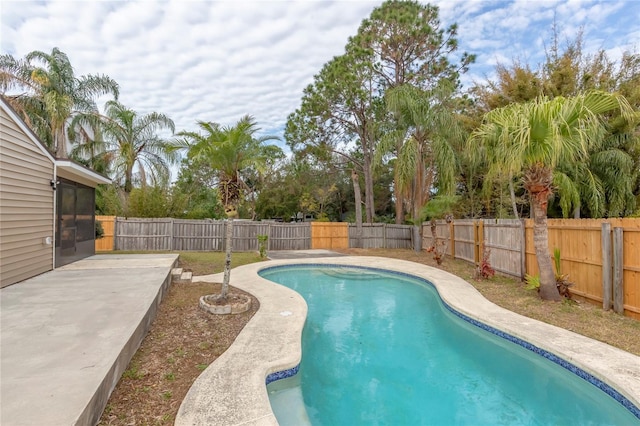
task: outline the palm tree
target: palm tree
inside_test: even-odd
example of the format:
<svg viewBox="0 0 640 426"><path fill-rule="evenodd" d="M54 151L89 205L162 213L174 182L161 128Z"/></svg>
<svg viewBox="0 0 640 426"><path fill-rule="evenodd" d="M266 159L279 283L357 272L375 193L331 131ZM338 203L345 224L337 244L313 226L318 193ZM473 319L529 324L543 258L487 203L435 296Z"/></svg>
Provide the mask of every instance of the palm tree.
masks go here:
<svg viewBox="0 0 640 426"><path fill-rule="evenodd" d="M638 117L623 96L599 91L594 91L570 98L558 97L551 100L542 97L523 104L512 104L485 114L483 122L469 139L467 153L480 157L489 165L484 184L489 184L496 176L505 175L522 176L524 187L530 197L534 222L534 246L540 273L540 297L545 300L560 300L548 250L547 211L548 198L554 193L554 171L562 166L589 162L588 153L601 142L604 129L602 114L612 111L619 111L627 122L633 122Z"/></svg>
<svg viewBox="0 0 640 426"><path fill-rule="evenodd" d="M385 153L393 152L396 157L394 164L395 184L400 193L411 203L411 215L414 221L420 218L422 208L429 200L436 186L440 195L453 195L458 167L454 144L464 141L463 133L453 112L451 103L453 87L443 81L439 86L431 90L423 90L407 84L388 90L386 96L387 106L396 118L398 127L396 131L388 134L382 139L376 154L377 163Z"/></svg>
<svg viewBox="0 0 640 426"><path fill-rule="evenodd" d="M238 216L238 207L248 187L243 175L250 171L262 172L275 153L276 147L272 145L263 145L266 141L279 139L274 136L255 137L259 129L253 117L247 115L243 117L233 126L222 126L216 123L200 121L197 123L202 133L186 131L177 134L180 138L174 142L174 149L188 149L188 156L193 158L206 160L217 175L217 188L228 219L226 230L226 254L224 276L220 299L226 300L229 286L231 262L233 227L233 219Z"/></svg>
<svg viewBox="0 0 640 426"><path fill-rule="evenodd" d="M134 173L137 167L141 183L145 184L148 176L151 182L156 183L166 181L169 174L169 165L177 162L177 153L171 149L172 144L158 135L160 131L169 130L173 134L175 127L173 121L164 114L154 112L141 116L133 110L128 108L116 101L108 101L105 106L105 115L85 114L77 115L73 120L70 127L70 135L75 137L77 129L84 131L88 128L93 129L94 136L99 136L93 138L85 136L85 143L79 145L74 149L73 154L80 157L92 157L95 163L96 151L98 159L108 164L116 180L122 182L125 194L130 194L133 187Z"/></svg>
<svg viewBox="0 0 640 426"><path fill-rule="evenodd" d="M33 51L27 54L24 59L17 60L8 54L0 56L0 89L13 107L20 113L22 117L55 154L59 158L67 158L67 140L66 129L69 119L78 113L98 114L98 110L93 97L111 93L117 100L118 94L118 84L106 75L87 75L76 77L67 55L57 48L53 48L51 54L39 51Z"/></svg>

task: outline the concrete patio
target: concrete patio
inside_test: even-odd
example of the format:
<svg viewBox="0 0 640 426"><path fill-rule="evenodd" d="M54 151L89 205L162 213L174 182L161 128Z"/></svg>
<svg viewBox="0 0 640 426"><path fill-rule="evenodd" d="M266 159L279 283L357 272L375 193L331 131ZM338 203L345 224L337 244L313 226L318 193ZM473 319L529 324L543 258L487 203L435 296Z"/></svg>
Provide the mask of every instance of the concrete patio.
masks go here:
<svg viewBox="0 0 640 426"><path fill-rule="evenodd" d="M96 255L0 290L1 357L0 384L0 424L10 426L21 425L94 425L98 421L110 394L147 332L171 279L171 270L178 258L178 254L151 254L147 255Z"/></svg>

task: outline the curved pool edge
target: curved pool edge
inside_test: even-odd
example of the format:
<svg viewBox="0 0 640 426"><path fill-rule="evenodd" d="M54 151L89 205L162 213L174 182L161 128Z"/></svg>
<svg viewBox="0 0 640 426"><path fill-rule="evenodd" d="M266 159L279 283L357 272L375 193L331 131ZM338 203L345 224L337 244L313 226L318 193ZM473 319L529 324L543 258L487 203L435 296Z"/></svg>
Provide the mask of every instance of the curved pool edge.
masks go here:
<svg viewBox="0 0 640 426"><path fill-rule="evenodd" d="M181 404L175 420L175 426L210 425L278 425L271 408L264 380L271 374L294 368L299 365L301 358L301 336L307 312L306 302L297 292L257 276L259 270L275 263L270 261L242 266L232 270L230 284L251 294L259 300L260 307L227 350L203 371L193 384ZM211 280L218 281L212 275Z"/></svg>
<svg viewBox="0 0 640 426"><path fill-rule="evenodd" d="M269 374L297 367L301 358L301 335L306 315L306 304L301 296L291 290L260 277L257 273L263 269L278 266L308 264L323 264L366 267L393 271L416 276L427 280L434 285L443 301L456 311L472 319L522 340L565 360L613 388L637 407L640 407L640 357L603 343L539 321L525 317L500 307L487 300L470 284L458 277L441 270L417 263L388 258L348 257L272 261L247 265L234 269L231 275L231 284L253 294L260 302L260 308L229 349L214 362L199 376L181 405L175 425L188 425L223 424L278 425L271 409L264 381Z"/></svg>

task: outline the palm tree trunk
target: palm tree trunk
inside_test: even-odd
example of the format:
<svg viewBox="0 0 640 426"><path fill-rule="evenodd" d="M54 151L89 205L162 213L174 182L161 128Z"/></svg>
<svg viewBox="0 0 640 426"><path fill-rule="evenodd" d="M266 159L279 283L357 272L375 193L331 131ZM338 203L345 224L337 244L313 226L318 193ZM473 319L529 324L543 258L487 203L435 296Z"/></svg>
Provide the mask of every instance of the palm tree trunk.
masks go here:
<svg viewBox="0 0 640 426"><path fill-rule="evenodd" d="M64 128L63 126L62 128L54 130L54 139L55 153L55 157L60 159L64 159L68 158L68 155L66 147L66 140Z"/></svg>
<svg viewBox="0 0 640 426"><path fill-rule="evenodd" d="M531 197L534 216L533 235L535 252L538 264L540 276L540 297L544 300L560 301L561 297L556 286L555 276L552 265L548 249L548 236L546 202L548 192L546 190L540 193L530 193Z"/></svg>
<svg viewBox="0 0 640 426"><path fill-rule="evenodd" d="M220 298L225 301L227 297L228 293L230 279L231 261L232 255L233 233L233 218L229 217L226 224L225 253L224 275L221 290Z"/></svg>
<svg viewBox="0 0 640 426"><path fill-rule="evenodd" d="M580 207L578 206L574 208L574 210L573 215L574 219L580 219L581 216Z"/></svg>
<svg viewBox="0 0 640 426"><path fill-rule="evenodd" d="M394 187L395 209L395 224L404 224L405 219L404 210L404 196L400 190L399 191L397 180L394 183Z"/></svg>
<svg viewBox="0 0 640 426"><path fill-rule="evenodd" d="M511 201L512 208L514 216L514 218L519 219L519 217L515 195L515 193L512 176L509 176L509 189Z"/></svg>
<svg viewBox="0 0 640 426"><path fill-rule="evenodd" d="M355 244L357 248L362 248L362 208L361 191L359 183L359 177L356 171L353 169L351 176L352 179L355 197L354 201L355 203L355 207L356 233L356 244Z"/></svg>

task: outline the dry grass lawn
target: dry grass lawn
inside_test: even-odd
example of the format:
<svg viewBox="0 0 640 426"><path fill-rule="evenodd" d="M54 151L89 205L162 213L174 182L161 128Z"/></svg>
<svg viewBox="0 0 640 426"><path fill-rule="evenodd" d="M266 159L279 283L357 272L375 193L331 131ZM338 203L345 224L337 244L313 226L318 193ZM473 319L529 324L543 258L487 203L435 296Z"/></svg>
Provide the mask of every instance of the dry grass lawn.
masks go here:
<svg viewBox="0 0 640 426"><path fill-rule="evenodd" d="M98 424L123 426L140 425L173 425L179 406L194 381L205 368L226 350L259 307L259 302L252 296L252 306L249 312L233 315L211 315L198 308L199 296L220 293L220 284L202 283L172 284L161 305L149 332L116 386ZM180 253L180 266L193 271L195 275L204 275L223 271L224 253ZM232 267L263 260L254 253L233 253ZM243 292L232 287L232 291Z"/></svg>

